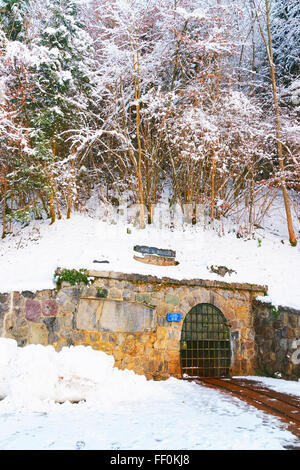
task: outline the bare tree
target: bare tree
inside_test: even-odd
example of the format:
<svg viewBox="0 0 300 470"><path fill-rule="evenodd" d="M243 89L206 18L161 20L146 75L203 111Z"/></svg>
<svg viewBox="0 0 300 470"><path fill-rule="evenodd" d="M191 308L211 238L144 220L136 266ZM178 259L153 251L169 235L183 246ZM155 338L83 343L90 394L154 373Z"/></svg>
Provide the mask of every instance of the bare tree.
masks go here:
<svg viewBox="0 0 300 470"><path fill-rule="evenodd" d="M271 11L271 0L263 0L263 2L259 2L259 0L251 0L260 31L265 47L270 71L270 75L272 87L273 102L274 106L276 127L276 135L278 159L280 171L280 185L282 190L285 207L288 230L289 236L289 240L292 246L296 246L297 242L294 231L290 203L285 180L285 169L283 151L281 125L281 112L278 97L275 66L273 58L273 46L271 28L271 21L270 17ZM265 25L262 24L261 17L262 15L265 19Z"/></svg>

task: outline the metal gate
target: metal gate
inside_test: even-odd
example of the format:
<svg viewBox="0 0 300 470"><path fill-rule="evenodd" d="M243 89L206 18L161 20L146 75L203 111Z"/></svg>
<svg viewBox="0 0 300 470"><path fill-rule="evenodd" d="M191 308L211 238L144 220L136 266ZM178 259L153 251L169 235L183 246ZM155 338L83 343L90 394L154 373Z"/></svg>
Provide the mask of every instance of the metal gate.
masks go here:
<svg viewBox="0 0 300 470"><path fill-rule="evenodd" d="M181 368L183 377L228 377L231 359L230 336L230 330L225 317L218 308L210 304L198 304L190 310L183 323L180 346Z"/></svg>

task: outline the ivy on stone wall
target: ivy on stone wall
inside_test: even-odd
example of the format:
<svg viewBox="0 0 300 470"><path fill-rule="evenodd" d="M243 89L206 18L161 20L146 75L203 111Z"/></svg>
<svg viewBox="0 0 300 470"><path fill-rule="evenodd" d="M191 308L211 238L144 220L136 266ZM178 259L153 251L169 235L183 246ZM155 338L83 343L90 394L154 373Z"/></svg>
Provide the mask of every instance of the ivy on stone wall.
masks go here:
<svg viewBox="0 0 300 470"><path fill-rule="evenodd" d="M89 280L87 271L84 269L80 269L78 270L74 269L68 270L70 269L65 269L57 268L54 274L54 278L56 282L57 287L60 288L63 281L67 282L72 286L82 283L87 286L89 284L90 280Z"/></svg>

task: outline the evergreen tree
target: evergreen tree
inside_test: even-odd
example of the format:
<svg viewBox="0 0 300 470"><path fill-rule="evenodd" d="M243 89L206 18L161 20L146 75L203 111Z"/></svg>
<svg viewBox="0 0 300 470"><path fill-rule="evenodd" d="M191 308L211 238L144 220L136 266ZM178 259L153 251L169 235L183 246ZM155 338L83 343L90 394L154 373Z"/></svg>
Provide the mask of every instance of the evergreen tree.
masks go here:
<svg viewBox="0 0 300 470"><path fill-rule="evenodd" d="M289 81L289 76L295 77L299 76L300 68L300 51L299 30L300 4L298 0L277 0L274 4L271 20L271 26L274 48L274 61L277 66L277 76L284 81Z"/></svg>
<svg viewBox="0 0 300 470"><path fill-rule="evenodd" d="M46 158L47 154L57 155L59 153L60 157L65 157L67 153L66 138L62 133L70 129L76 129L81 126L84 120L83 114L91 104L95 90L95 84L93 76L93 55L91 39L87 33L84 26L78 18L78 11L75 2L62 0L53 0L50 15L45 19L41 36L35 43L41 47L42 57L33 74L33 79L36 84L34 88L35 101L31 104L34 111L31 126L36 129L34 142L40 156Z"/></svg>
<svg viewBox="0 0 300 470"><path fill-rule="evenodd" d="M13 41L18 40L24 40L26 32L26 23L28 16L28 0L0 0L0 24L8 39Z"/></svg>
<svg viewBox="0 0 300 470"><path fill-rule="evenodd" d="M52 222L56 219L53 204L53 196L56 200L58 215L60 219L57 192L57 176L62 181L62 185L68 194L68 218L70 214L71 200L74 190L74 172L73 151L68 137L85 126L89 110L92 106L96 88L93 57L94 55L91 38L87 32L84 24L80 21L78 7L74 1L58 0L52 0L49 4L49 9L42 20L40 36L33 43L39 48L40 56L38 63L33 69L31 79L34 97L29 106L29 112L31 116L30 126L33 130L32 137L32 142L37 158L42 164L49 183L49 205ZM63 169L66 174L72 174L72 179L73 190L69 189L71 184L66 182L62 176ZM59 172L55 169L53 164L63 160L65 166L60 166Z"/></svg>

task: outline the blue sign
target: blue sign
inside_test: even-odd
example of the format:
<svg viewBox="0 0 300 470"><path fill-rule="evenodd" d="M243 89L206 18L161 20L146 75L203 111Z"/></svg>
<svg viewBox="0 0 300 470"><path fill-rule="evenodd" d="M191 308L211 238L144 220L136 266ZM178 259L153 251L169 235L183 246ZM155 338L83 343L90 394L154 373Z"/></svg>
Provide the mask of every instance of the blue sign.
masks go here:
<svg viewBox="0 0 300 470"><path fill-rule="evenodd" d="M167 316L167 320L170 321L175 321L179 322L181 319L181 314L179 313L168 313Z"/></svg>

